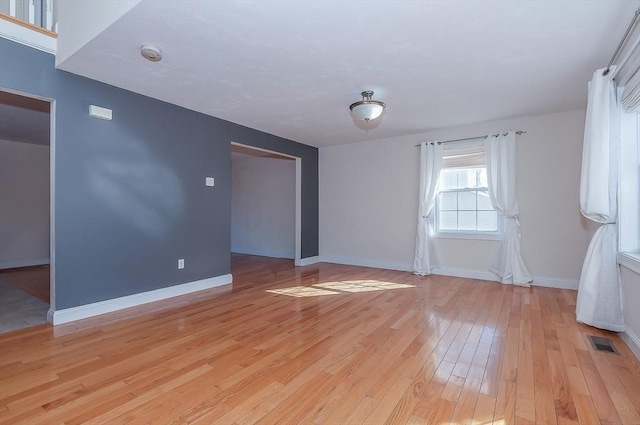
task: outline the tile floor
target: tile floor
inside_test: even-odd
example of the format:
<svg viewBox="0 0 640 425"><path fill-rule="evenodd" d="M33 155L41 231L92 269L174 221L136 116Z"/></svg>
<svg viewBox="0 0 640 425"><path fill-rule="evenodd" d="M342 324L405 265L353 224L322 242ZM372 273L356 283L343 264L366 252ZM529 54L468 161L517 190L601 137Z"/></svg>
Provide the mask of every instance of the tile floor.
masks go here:
<svg viewBox="0 0 640 425"><path fill-rule="evenodd" d="M5 282L0 281L0 333L4 333L20 329L46 323L47 313L50 305L29 294L23 290Z"/></svg>

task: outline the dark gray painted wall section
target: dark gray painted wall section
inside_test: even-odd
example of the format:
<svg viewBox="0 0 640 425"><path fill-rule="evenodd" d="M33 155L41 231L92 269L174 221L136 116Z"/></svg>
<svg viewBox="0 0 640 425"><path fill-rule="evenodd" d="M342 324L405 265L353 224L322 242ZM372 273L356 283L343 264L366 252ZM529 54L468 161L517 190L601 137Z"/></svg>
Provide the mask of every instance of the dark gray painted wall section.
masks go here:
<svg viewBox="0 0 640 425"><path fill-rule="evenodd" d="M56 306L57 310L230 273L230 140L302 158L302 258L318 255L318 152L315 148L195 112L55 69L52 55L0 38L0 87L55 99L55 226ZM113 121L105 121L89 117L87 108L91 104L113 109ZM215 188L204 187L205 176L215 176ZM177 258L185 258L186 269L177 270Z"/></svg>

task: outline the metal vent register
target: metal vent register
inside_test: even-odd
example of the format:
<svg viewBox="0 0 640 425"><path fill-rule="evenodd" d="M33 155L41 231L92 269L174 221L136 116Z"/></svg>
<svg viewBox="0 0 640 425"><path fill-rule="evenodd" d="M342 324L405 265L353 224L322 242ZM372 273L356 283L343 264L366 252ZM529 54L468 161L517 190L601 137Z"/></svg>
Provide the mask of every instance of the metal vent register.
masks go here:
<svg viewBox="0 0 640 425"><path fill-rule="evenodd" d="M619 355L619 353L612 341L608 338L600 337L589 335L588 338L592 346L595 351L605 352L617 354Z"/></svg>

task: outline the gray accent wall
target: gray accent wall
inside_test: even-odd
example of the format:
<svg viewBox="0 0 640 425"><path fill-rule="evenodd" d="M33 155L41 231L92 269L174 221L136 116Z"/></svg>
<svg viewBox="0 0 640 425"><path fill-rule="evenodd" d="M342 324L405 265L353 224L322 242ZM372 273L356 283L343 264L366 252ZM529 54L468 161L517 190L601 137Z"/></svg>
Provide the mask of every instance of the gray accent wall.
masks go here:
<svg viewBox="0 0 640 425"><path fill-rule="evenodd" d="M302 158L302 259L318 255L318 149L205 115L56 69L52 55L0 38L0 87L55 100L55 301L58 310L226 274L230 272L231 174L230 142L234 141ZM90 104L113 109L113 121L105 121L89 117L88 110ZM204 182L206 176L215 177L215 187L205 187ZM178 258L185 258L185 269L177 270Z"/></svg>

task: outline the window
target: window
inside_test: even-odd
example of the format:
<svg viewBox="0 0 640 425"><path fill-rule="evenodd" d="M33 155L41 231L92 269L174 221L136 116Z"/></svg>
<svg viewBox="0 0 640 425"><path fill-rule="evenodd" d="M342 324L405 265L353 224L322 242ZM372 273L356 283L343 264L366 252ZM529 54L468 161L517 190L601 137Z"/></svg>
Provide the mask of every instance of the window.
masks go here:
<svg viewBox="0 0 640 425"><path fill-rule="evenodd" d="M479 237L486 236L497 236L500 232L501 224L497 213L493 208L489 197L485 161L482 143L469 146L444 149L443 162L438 184L436 202L436 234L442 236L462 235Z"/></svg>
<svg viewBox="0 0 640 425"><path fill-rule="evenodd" d="M631 255L640 260L640 217L638 213L640 209L640 112L626 112L621 108L620 118L621 122L621 153L620 176L619 205L619 237L620 251Z"/></svg>

